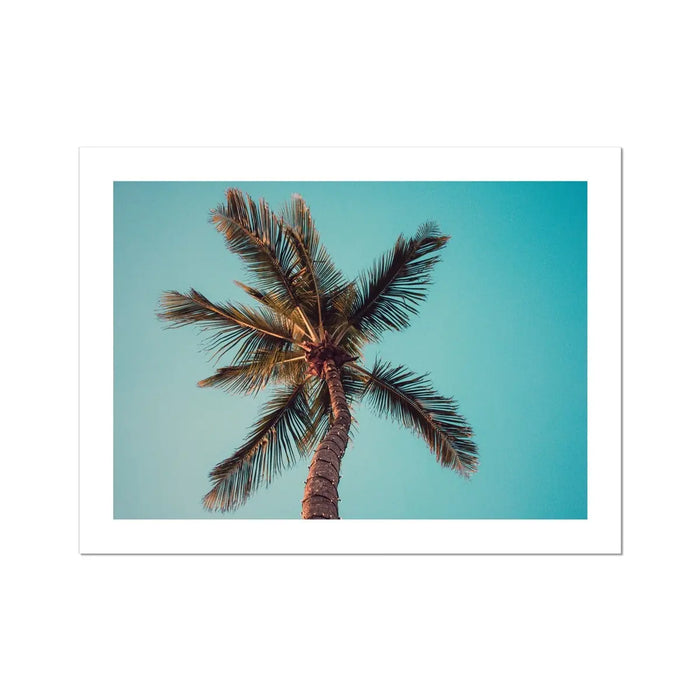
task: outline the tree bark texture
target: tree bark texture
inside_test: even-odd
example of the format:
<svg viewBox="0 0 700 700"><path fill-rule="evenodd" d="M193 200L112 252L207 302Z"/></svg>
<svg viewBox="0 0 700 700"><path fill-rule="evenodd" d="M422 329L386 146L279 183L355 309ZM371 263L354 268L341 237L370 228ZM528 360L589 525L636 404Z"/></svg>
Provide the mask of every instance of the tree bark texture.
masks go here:
<svg viewBox="0 0 700 700"><path fill-rule="evenodd" d="M309 470L302 503L302 519L339 519L338 508L338 488L341 461L348 442L351 417L337 366L332 359L326 359L323 365L323 377L328 385L334 422L315 451Z"/></svg>

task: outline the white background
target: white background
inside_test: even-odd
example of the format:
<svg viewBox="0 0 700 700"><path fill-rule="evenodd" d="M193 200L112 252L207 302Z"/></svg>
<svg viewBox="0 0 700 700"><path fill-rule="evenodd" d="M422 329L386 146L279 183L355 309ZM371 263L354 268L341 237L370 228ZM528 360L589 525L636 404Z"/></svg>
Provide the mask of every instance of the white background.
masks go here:
<svg viewBox="0 0 700 700"><path fill-rule="evenodd" d="M476 8L437 1L415 9L404 3L289 3L282 7L200 2L183 12L173 5L126 1L118 6L72 3L12 5L3 16L3 250L0 261L5 299L3 358L3 640L7 647L0 692L11 698L199 698L217 695L257 698L331 695L337 698L413 697L536 698L696 697L697 547L698 458L697 189L696 25L685 2L632 6L625 2L485 4ZM77 148L81 145L339 145L624 146L625 366L624 555L618 556L327 557L81 556L77 553Z"/></svg>

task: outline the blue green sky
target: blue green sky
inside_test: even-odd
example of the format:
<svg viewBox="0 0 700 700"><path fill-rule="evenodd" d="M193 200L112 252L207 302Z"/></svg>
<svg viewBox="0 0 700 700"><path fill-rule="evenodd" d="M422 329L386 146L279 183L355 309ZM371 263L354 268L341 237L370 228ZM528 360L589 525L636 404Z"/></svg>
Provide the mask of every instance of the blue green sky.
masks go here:
<svg viewBox="0 0 700 700"><path fill-rule="evenodd" d="M226 250L222 237L208 221L209 210L223 200L226 187L238 187L277 208L297 192L308 202L326 247L347 276L352 277L391 247L399 233L410 235L426 220L435 220L451 238L436 269L429 295L409 329L384 336L383 343L366 347L365 363L371 365L375 356L430 374L437 391L457 398L480 450L480 471L469 480L439 466L423 442L402 427L359 407L355 437L343 460L339 510L342 518L585 518L587 513L586 464L586 182L115 182L114 193L114 518L298 518L308 463L299 462L233 514L211 514L201 507L201 497L209 490L208 470L235 451L246 435L267 395L241 397L196 385L214 371L195 328L165 329L155 314L161 291L196 289L215 301L244 301L244 294L232 281L248 279L238 258Z"/></svg>

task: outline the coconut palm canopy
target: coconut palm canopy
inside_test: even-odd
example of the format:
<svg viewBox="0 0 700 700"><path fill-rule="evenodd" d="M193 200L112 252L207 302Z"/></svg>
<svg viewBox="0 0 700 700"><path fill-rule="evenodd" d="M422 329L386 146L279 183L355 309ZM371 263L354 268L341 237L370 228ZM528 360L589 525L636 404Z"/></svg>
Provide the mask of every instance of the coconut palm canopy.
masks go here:
<svg viewBox="0 0 700 700"><path fill-rule="evenodd" d="M337 487L340 465L350 431L352 405L364 400L378 413L395 419L424 440L440 464L467 477L477 469L477 452L469 425L458 411L457 402L436 392L426 375L418 375L406 367L378 359L370 367L363 364L363 348L369 343L378 343L386 332L405 329L425 298L439 254L448 241L434 222L427 222L410 238L400 236L392 248L354 280L348 280L327 254L305 201L298 195L279 212L273 212L264 200L256 202L238 189L228 189L225 202L212 210L211 221L223 235L228 249L242 258L250 279L236 283L252 298L248 305L212 301L197 290L164 292L158 316L172 327L196 324L206 331L205 345L222 365L213 375L198 382L201 387L219 387L230 392L255 394L269 387L271 394L243 445L211 470L212 488L202 501L207 509L225 511L240 507L260 486L267 485L283 470L314 453L304 499L304 518L337 518Z"/></svg>

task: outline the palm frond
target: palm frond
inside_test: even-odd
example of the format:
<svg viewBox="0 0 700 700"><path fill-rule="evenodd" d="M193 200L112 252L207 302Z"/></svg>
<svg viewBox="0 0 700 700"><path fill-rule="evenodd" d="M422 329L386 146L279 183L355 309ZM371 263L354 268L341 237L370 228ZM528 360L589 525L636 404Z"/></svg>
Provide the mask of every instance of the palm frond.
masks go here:
<svg viewBox="0 0 700 700"><path fill-rule="evenodd" d="M409 323L410 315L417 312L418 304L424 299L431 280L430 274L439 257L435 254L444 247L449 237L441 235L435 222L427 222L420 227L415 236L409 239L400 236L393 249L380 258L369 270L361 274L356 282L358 293L348 318L347 327L355 327L370 341L377 341L384 331L404 329Z"/></svg>
<svg viewBox="0 0 700 700"><path fill-rule="evenodd" d="M363 348L368 342L367 338L363 333L353 326L345 327L341 340L338 342L338 346L350 356L364 359Z"/></svg>
<svg viewBox="0 0 700 700"><path fill-rule="evenodd" d="M289 352L258 350L245 363L219 368L214 375L197 382L200 387L219 387L231 393L256 394L270 384L280 384L295 385L304 379L307 369L304 354L295 351Z"/></svg>
<svg viewBox="0 0 700 700"><path fill-rule="evenodd" d="M342 320L346 321L350 316L358 296L357 284L354 282L347 282L335 288L326 298L326 314L329 318L336 317L338 321Z"/></svg>
<svg viewBox="0 0 700 700"><path fill-rule="evenodd" d="M296 385L278 389L262 409L262 414L251 430L244 444L229 458L219 463L209 475L215 486L203 497L203 505L210 510L228 511L240 507L256 489L263 485L267 485L286 467L294 464L304 449L303 438L309 427L309 408L306 397L305 380Z"/></svg>
<svg viewBox="0 0 700 700"><path fill-rule="evenodd" d="M298 279L303 282L306 290L316 301L316 322L323 330L323 308L326 300L339 288L347 284L343 275L335 266L330 256L321 241L309 208L300 195L295 195L290 203L283 208L281 217L286 226L287 232L300 264Z"/></svg>
<svg viewBox="0 0 700 700"><path fill-rule="evenodd" d="M216 358L237 347L239 360L261 349L266 350L289 351L300 342L290 322L264 309L256 310L245 307L238 307L229 303L216 304L192 288L188 293L184 294L174 291L166 292L161 296L159 318L169 323L172 328L196 323L202 330L212 333L204 348L214 351Z"/></svg>
<svg viewBox="0 0 700 700"><path fill-rule="evenodd" d="M298 307L290 310L288 306L279 295L272 293L264 293L257 289L234 279L234 283L251 297L271 310L279 316L286 319L293 325L295 332L295 337L301 338L305 335L308 339L312 339L312 331L306 326L307 320Z"/></svg>
<svg viewBox="0 0 700 700"><path fill-rule="evenodd" d="M324 317L328 331L341 348L351 356L357 356L362 357L362 348L368 341L367 336L353 326L348 326L348 321L358 296L357 286L353 281L343 285L335 290L325 301Z"/></svg>
<svg viewBox="0 0 700 700"><path fill-rule="evenodd" d="M284 223L271 211L269 205L262 199L258 203L238 189L227 189L226 202L211 210L211 221L224 236L229 250L241 257L262 292L276 294L288 310L299 309L305 314L314 309L315 300L299 281L300 262L297 250Z"/></svg>
<svg viewBox="0 0 700 700"><path fill-rule="evenodd" d="M433 388L426 375L418 375L402 366L393 367L377 359L371 372L357 365L350 365L358 370L360 379L364 382L363 396L369 400L372 407L381 415L388 415L422 437L441 464L466 476L476 471L478 465L477 448L471 439L472 429L458 412L458 407L454 399L441 396Z"/></svg>

